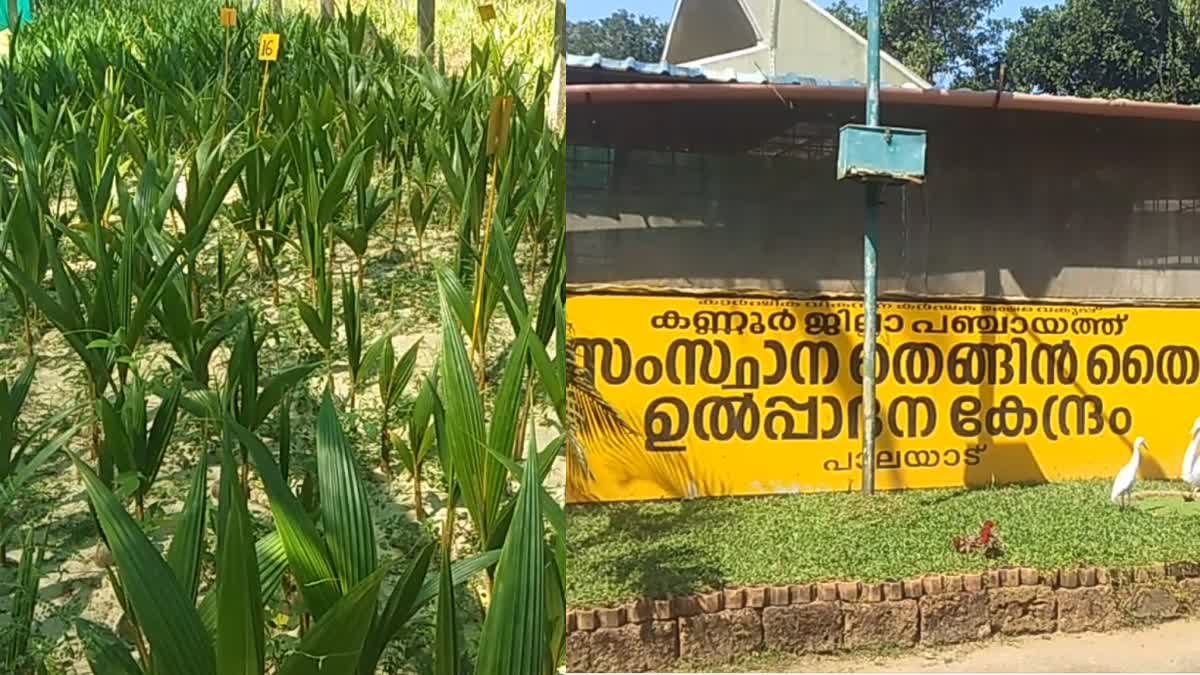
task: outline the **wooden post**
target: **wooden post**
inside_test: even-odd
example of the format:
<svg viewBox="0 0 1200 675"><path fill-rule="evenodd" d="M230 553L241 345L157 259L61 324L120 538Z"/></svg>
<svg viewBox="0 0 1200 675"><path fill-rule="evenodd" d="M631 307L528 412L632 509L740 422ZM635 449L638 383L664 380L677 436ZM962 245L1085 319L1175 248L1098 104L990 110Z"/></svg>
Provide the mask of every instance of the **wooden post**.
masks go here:
<svg viewBox="0 0 1200 675"><path fill-rule="evenodd" d="M566 74L565 51L566 42L565 29L565 0L557 0L555 18L555 37L556 43L554 67L554 74L547 103L548 107L547 117L553 128L565 131L565 117L562 113L565 108L565 80Z"/></svg>
<svg viewBox="0 0 1200 675"><path fill-rule="evenodd" d="M435 0L418 0L418 19L419 30L420 50L431 59L433 58L433 45L435 34Z"/></svg>

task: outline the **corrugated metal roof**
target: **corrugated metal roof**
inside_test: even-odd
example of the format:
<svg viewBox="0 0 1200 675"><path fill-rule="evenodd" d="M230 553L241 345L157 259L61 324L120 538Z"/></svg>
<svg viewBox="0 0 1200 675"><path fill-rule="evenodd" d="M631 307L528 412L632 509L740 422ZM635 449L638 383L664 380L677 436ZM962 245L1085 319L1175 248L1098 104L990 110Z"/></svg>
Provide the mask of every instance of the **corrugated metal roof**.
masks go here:
<svg viewBox="0 0 1200 675"><path fill-rule="evenodd" d="M768 77L760 73L738 73L730 69L684 67L663 63L648 63L631 59L610 59L599 55L585 56L568 54L568 101L586 101L591 103L652 102L772 101L781 97L795 100L860 101L866 85L856 80L835 81L793 74ZM882 102L918 104L969 109L999 109L1081 114L1099 116L1200 122L1200 105L1121 99L1089 98L1040 93L1003 92L962 89L924 89L908 84L901 86L881 86ZM762 89L741 85L770 84ZM571 70L576 72L576 80L572 82Z"/></svg>
<svg viewBox="0 0 1200 675"><path fill-rule="evenodd" d="M795 74L767 76L760 72L753 73L737 72L730 68L685 67L662 62L652 63L639 61L632 58L618 59L604 57L597 53L590 56L567 54L567 67L636 75L644 75L658 80L667 79L697 82L790 85L821 87L843 87L860 88L865 86L863 82L855 80L843 80L837 81ZM901 87L884 87L893 88L920 89L916 85L906 84Z"/></svg>

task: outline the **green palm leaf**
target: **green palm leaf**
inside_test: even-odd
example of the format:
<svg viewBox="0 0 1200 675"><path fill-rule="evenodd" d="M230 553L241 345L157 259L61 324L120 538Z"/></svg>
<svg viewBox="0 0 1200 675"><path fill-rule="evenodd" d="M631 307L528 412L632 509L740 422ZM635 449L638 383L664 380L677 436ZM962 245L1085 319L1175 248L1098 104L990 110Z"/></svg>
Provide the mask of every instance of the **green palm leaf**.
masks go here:
<svg viewBox="0 0 1200 675"><path fill-rule="evenodd" d="M236 422L228 421L239 442L246 448L261 478L270 503L276 529L283 543L291 570L296 577L307 604L313 615L319 618L336 603L341 594L336 574L325 544L318 533L315 525L284 480L268 449L257 436Z"/></svg>
<svg viewBox="0 0 1200 675"><path fill-rule="evenodd" d="M193 606L170 568L136 523L90 468L72 454L71 458L82 477L97 518L108 542L127 598L149 643L156 672L183 675L217 675L212 645Z"/></svg>
<svg viewBox="0 0 1200 675"><path fill-rule="evenodd" d="M494 514L487 505L497 503L489 492L494 486L489 478L497 473L488 469L490 463L486 450L486 435L482 402L473 376L471 364L451 306L447 288L439 278L441 304L442 352L440 362L441 369L442 397L446 417L445 434L448 445L445 449L453 465L453 472L461 487L464 501L479 534L487 541Z"/></svg>
<svg viewBox="0 0 1200 675"><path fill-rule="evenodd" d="M82 618L75 618L76 631L83 646L85 657L94 675L143 675L142 671L131 656L127 647L112 631L105 627Z"/></svg>
<svg viewBox="0 0 1200 675"><path fill-rule="evenodd" d="M533 675L551 672L548 665L549 649L546 637L545 544L541 496L543 492L535 448L525 463L522 482L512 523L501 554L493 587L493 601L484 623L477 668L479 672L497 675Z"/></svg>
<svg viewBox="0 0 1200 675"><path fill-rule="evenodd" d="M364 579L337 602L312 628L304 637L296 649L279 668L276 675L328 675L332 673L353 673L358 662L364 641L375 617L377 600L380 586L389 569L386 564Z"/></svg>
<svg viewBox="0 0 1200 675"><path fill-rule="evenodd" d="M174 536L168 548L166 559L187 597L194 602L197 595L204 540L204 525L207 502L206 494L207 464L206 454L200 451L189 492L185 500Z"/></svg>
<svg viewBox="0 0 1200 675"><path fill-rule="evenodd" d="M346 593L375 570L377 563L376 545L369 504L364 487L359 478L354 454L338 420L331 393L327 388L318 413L316 447L322 522L325 535L343 589Z"/></svg>
<svg viewBox="0 0 1200 675"><path fill-rule="evenodd" d="M235 487L227 494L231 502L226 510L228 514L218 547L217 582L217 598L218 614L216 652L220 675L262 675L264 671L264 644L262 600L258 568L243 486L235 474L224 477ZM222 466L222 471L236 472L230 448L227 443L223 450L228 456Z"/></svg>

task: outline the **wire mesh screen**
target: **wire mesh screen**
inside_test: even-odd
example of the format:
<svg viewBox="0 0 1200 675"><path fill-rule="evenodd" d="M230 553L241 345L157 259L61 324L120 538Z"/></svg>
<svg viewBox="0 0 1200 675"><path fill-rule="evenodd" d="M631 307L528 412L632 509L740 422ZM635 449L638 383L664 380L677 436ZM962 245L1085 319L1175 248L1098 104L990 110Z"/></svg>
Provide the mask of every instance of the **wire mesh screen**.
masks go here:
<svg viewBox="0 0 1200 675"><path fill-rule="evenodd" d="M1200 138L1193 126L1136 121L953 111L899 122L928 129L930 139L926 185L885 188L880 240L880 291L886 293L966 297L1191 300L1200 298L1200 165L1188 151ZM716 288L764 288L802 292L859 292L862 273L863 186L835 181L838 117L801 110L785 125L763 129L753 141L729 149L716 131L671 137L670 147L655 147L650 135L629 142L611 128L598 147L609 148L609 183L602 195L571 179L568 196L569 272L571 282L660 284ZM722 119L753 128L753 114L735 118L722 109ZM662 110L635 113L666 116ZM637 128L653 126L642 118Z"/></svg>

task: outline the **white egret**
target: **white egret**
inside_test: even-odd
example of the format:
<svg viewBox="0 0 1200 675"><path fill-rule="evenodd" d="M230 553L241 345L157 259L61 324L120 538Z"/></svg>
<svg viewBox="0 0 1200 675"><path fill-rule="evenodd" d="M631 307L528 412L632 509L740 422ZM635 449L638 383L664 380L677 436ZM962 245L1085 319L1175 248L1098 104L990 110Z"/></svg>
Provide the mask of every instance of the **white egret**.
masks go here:
<svg viewBox="0 0 1200 675"><path fill-rule="evenodd" d="M1136 476L1140 461L1140 451L1148 447L1144 438L1139 436L1134 442L1132 459L1119 472L1113 484L1110 501L1115 504L1120 504L1123 510L1128 506L1129 498L1136 480Z"/></svg>
<svg viewBox="0 0 1200 675"><path fill-rule="evenodd" d="M1181 472L1181 478L1192 487L1192 498L1200 487L1200 462L1196 461L1200 458L1200 416L1195 421L1191 430L1191 440L1184 455Z"/></svg>

